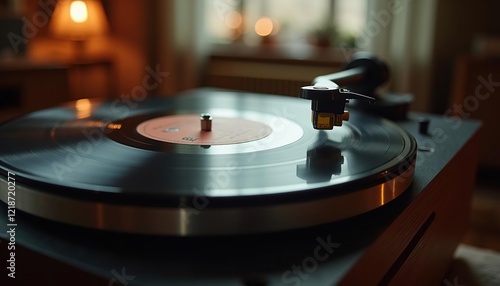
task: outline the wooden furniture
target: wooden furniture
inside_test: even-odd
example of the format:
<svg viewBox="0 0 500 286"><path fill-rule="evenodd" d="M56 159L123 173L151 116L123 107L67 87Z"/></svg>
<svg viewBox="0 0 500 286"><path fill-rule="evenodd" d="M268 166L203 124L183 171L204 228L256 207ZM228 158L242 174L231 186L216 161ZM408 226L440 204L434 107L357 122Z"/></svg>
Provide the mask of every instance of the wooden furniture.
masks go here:
<svg viewBox="0 0 500 286"><path fill-rule="evenodd" d="M36 110L51 107L65 102L82 98L90 98L94 97L105 98L112 98L116 92L116 88L113 64L110 59L94 59L74 61L49 61L45 62L33 61L23 57L0 61L0 122L16 116Z"/></svg>
<svg viewBox="0 0 500 286"><path fill-rule="evenodd" d="M65 65L53 63L45 63L35 62L25 59L14 59L10 60L0 60L0 103L0 121L29 112L39 109L50 107L61 103L70 100L70 95L68 77L68 69Z"/></svg>
<svg viewBox="0 0 500 286"><path fill-rule="evenodd" d="M69 70L69 79L71 83L71 99L92 98L100 98L109 99L116 96L116 79L114 73L114 69L112 60L105 58L100 59L85 59L74 61L70 61L66 62Z"/></svg>
<svg viewBox="0 0 500 286"><path fill-rule="evenodd" d="M453 125L459 126L462 119L477 119L482 121L483 127L480 156L480 166L484 168L495 170L500 170L500 135L498 123L498 114L500 110L500 57L486 57L467 55L461 55L456 59L451 98L448 110L445 115L450 116L457 116L457 119L449 119Z"/></svg>
<svg viewBox="0 0 500 286"><path fill-rule="evenodd" d="M344 68L347 60L351 55L350 51L337 48L321 48L309 46L251 46L236 44L230 45L216 45L210 55L208 62L203 84L207 86L262 93L296 96L301 87L310 84L313 79L318 76L336 72Z"/></svg>

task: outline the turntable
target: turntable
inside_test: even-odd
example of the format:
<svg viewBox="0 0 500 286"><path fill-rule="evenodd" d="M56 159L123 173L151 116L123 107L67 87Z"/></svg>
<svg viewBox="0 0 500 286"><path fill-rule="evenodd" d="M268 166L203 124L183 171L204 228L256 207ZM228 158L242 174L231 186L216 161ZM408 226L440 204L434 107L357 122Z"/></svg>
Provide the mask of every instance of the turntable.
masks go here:
<svg viewBox="0 0 500 286"><path fill-rule="evenodd" d="M0 125L0 178L1 218L2 256L9 260L15 252L14 267L2 276L8 282L83 285L397 285L439 283L465 228L476 163L479 123L463 120L459 129L446 117L406 113L409 101L378 96L374 91L387 77L387 69L383 63L370 56L358 54L342 72L317 78L295 98L205 88L185 92L174 97L141 99L133 108L120 103L84 100L28 114ZM429 130L416 120L422 116L431 122ZM350 100L359 101L346 112ZM16 278L8 277L14 269ZM399 121L394 122L373 113Z"/></svg>

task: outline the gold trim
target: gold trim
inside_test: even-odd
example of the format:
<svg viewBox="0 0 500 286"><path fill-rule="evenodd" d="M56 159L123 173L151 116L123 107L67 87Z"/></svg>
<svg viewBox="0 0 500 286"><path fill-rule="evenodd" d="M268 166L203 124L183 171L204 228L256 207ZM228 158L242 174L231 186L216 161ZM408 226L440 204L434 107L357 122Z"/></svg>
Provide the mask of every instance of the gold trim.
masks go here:
<svg viewBox="0 0 500 286"><path fill-rule="evenodd" d="M16 184L16 209L50 220L83 227L122 232L144 234L183 236L210 235L221 235L268 232L303 228L332 222L362 214L386 204L396 198L408 188L413 180L414 166L411 167L398 176L378 185L361 190L346 193L342 195L312 201L257 207L205 209L192 209L184 207L173 208L150 207L110 204L80 200L37 191L32 188ZM7 202L7 183L5 179L0 178L1 185L5 185L5 190L0 191L0 200Z"/></svg>

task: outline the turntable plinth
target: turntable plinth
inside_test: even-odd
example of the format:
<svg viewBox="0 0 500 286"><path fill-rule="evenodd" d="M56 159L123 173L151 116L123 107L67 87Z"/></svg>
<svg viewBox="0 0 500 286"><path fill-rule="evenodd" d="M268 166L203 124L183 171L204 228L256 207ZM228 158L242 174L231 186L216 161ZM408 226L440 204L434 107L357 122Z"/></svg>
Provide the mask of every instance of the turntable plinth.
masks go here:
<svg viewBox="0 0 500 286"><path fill-rule="evenodd" d="M242 234L177 236L142 235L73 226L36 217L20 211L16 212L18 226L16 232L16 281L20 285L163 285L257 285L434 285L441 283L454 252L466 228L477 159L479 122L462 121L430 115L410 114L410 119L395 123L414 137L421 151L417 152L413 182L405 191L389 200L383 196L379 197L381 206L370 211L322 225L269 231L264 231L256 226L272 226L274 217L265 216L263 212L257 212L241 229ZM298 182L306 174L302 184L315 186L323 180L326 170L332 181L339 172L338 165L326 167L321 159L317 165L322 174L317 174L317 169L311 169L317 176L308 175L301 166L307 165L306 157L316 154L321 158L340 161L340 174L352 167L348 156L342 164L342 155L326 147L302 153L291 171ZM182 158L188 152L212 152L211 156L223 155L227 158L241 154L241 150L210 147L197 148L187 144L181 148L175 148ZM7 207L3 202L0 206L0 251L2 259L8 257ZM422 116L430 118L429 135L418 134L418 118ZM188 94L211 98L215 90L196 90ZM112 139L133 149L137 141L129 142L122 138ZM157 223L136 217L133 222L153 226ZM149 155L159 151L155 144L143 154ZM259 96L234 93L235 98L240 95L245 99ZM300 217L301 213L283 213L291 218ZM309 114L309 105L304 100L304 113ZM2 281L12 282L6 274L2 273ZM310 216L307 221L316 222L318 217ZM104 203L100 210L105 211ZM222 200L219 206L224 207Z"/></svg>
<svg viewBox="0 0 500 286"><path fill-rule="evenodd" d="M357 263L342 279L340 285L443 285L443 278L452 260L454 251L464 235L467 229L471 205L471 200L475 177L480 139L478 132L479 124L475 122L464 122L460 129L449 128L452 119L425 115L425 117L432 118L434 137L417 134L417 123L401 122L401 124L411 131L424 148L434 148L435 155L420 151L417 166L423 172L416 172L415 182L411 189L418 188L421 183L428 182L424 188L374 242ZM451 155L455 155L449 160L439 161L445 150L455 144L463 144L455 154L456 147L449 149ZM431 180L423 179L429 172L440 170ZM374 267L378 269L386 269L386 271L366 271ZM436 142L440 140L445 141L442 145ZM464 136L462 141L457 138ZM412 118L419 117L413 114ZM460 142L450 142L456 140Z"/></svg>

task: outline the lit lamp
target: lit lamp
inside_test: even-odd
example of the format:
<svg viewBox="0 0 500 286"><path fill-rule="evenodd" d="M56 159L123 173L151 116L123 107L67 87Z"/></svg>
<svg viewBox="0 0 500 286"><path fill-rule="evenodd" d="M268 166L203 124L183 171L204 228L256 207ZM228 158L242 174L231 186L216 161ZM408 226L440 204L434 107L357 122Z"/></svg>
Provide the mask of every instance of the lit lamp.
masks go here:
<svg viewBox="0 0 500 286"><path fill-rule="evenodd" d="M64 0L59 0L52 17L50 29L55 37L75 41L77 44L79 54L82 52L84 41L91 37L105 34L109 29L108 23L104 11L101 1L95 0L78 1Z"/></svg>

